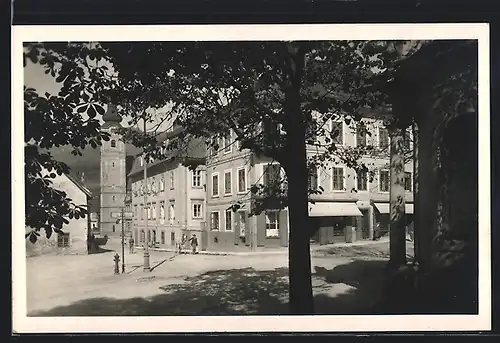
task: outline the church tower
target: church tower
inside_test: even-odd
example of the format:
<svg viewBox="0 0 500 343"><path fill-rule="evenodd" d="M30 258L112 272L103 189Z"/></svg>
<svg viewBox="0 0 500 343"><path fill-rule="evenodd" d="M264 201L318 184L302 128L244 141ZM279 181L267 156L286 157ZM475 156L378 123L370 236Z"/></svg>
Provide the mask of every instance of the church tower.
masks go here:
<svg viewBox="0 0 500 343"><path fill-rule="evenodd" d="M116 223L117 219L111 217L111 212L120 212L124 205L126 190L126 155L125 144L116 129L121 128L121 117L117 111L116 105L109 104L106 112L102 118L104 122L101 128L102 131L110 133L110 141L102 141L100 153L100 236L106 235L110 237L119 237L121 233L121 223Z"/></svg>

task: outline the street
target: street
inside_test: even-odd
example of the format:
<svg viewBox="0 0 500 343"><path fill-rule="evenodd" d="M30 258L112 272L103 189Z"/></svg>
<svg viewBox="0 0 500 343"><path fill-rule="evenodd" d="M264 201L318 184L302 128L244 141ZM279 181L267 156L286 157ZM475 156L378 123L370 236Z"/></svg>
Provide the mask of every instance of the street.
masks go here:
<svg viewBox="0 0 500 343"><path fill-rule="evenodd" d="M287 254L235 256L183 255L165 252L151 251L151 272L145 273L142 268L143 256L142 250L132 254L126 250L126 274L114 275L113 251L87 256L42 256L27 258L27 298L28 316L59 316L164 315L271 314L287 313L288 287ZM312 264L313 286L317 313L330 314L346 314L367 313L380 297L383 280L383 271L386 261L387 242L378 242L371 244L349 248L340 247L334 251L326 249L312 254Z"/></svg>

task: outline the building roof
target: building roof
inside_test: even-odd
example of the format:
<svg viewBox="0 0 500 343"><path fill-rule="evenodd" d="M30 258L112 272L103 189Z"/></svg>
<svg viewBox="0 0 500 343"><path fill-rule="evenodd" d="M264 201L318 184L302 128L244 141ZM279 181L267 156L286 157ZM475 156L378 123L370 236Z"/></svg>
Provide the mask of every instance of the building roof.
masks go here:
<svg viewBox="0 0 500 343"><path fill-rule="evenodd" d="M92 192L87 188L73 176L69 174L65 174L68 178L70 180L83 192L89 197L92 197Z"/></svg>
<svg viewBox="0 0 500 343"><path fill-rule="evenodd" d="M176 161L182 162L191 161L199 161L200 163L204 163L206 158L206 145L204 140L200 138L186 137L180 136L184 131L184 129L180 127L176 127L173 131L163 133L157 137L158 141L161 142L168 140L175 141L180 145L177 148L167 151L163 160L157 160L147 163L147 168L149 168L165 163ZM127 176L131 176L143 171L144 167L140 165L140 154L135 159L131 169Z"/></svg>

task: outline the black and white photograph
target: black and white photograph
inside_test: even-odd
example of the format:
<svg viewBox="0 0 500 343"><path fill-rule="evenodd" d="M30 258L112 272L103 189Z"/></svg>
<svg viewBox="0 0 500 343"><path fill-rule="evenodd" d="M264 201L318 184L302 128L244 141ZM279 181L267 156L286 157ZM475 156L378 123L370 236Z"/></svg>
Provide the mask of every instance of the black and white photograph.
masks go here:
<svg viewBox="0 0 500 343"><path fill-rule="evenodd" d="M402 24L312 25L240 25L56 27L13 27L13 145L13 313L16 332L100 332L283 331L365 331L488 330L491 324L489 133L489 47L488 24Z"/></svg>

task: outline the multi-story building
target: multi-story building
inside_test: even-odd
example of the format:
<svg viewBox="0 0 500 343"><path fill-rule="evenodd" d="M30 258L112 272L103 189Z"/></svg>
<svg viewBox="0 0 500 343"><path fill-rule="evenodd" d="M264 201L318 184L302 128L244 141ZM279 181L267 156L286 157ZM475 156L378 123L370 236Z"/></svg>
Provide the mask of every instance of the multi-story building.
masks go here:
<svg viewBox="0 0 500 343"><path fill-rule="evenodd" d="M311 172L309 182L310 189L322 189L321 194L310 195L315 204L309 204L309 212L311 219L311 233L312 241L322 244L359 239L371 239L378 223L380 233L387 233L388 224L390 175L389 170L389 135L381 120L366 118L362 120L367 130L361 130L361 125L356 126L330 120L326 123L330 132L334 129L338 134L335 139L339 150L363 146L373 146L369 153L362 157L362 161L373 171L373 180L368 173L357 174L353 169L335 162ZM206 214L207 243L201 247L210 250L228 250L272 246L287 246L289 233L288 209L268 209L257 215L249 215L254 197L249 190L251 185L271 183L276 176L283 172L279 165L267 158L258 157L250 151L240 149L228 132L228 137L222 140L219 151L209 151L206 167L207 177L207 195ZM412 176L413 166L411 162L405 165L406 214L413 214ZM308 156L321 153L316 146L308 145ZM232 211L231 206L239 201L245 204L236 212Z"/></svg>
<svg viewBox="0 0 500 343"><path fill-rule="evenodd" d="M142 246L146 243L161 248L173 248L184 233L190 236L195 233L201 239L205 214L205 157L206 147L204 141L193 139L188 139L178 149L166 150L164 159L146 161L143 156L137 156L128 177L131 188L131 202L130 206L134 215L132 223L132 229L136 245ZM178 139L182 129L176 127L173 131L166 133L163 138L158 138L166 146L170 140ZM147 171L147 181L144 180L144 167ZM195 166L194 170L189 166Z"/></svg>

